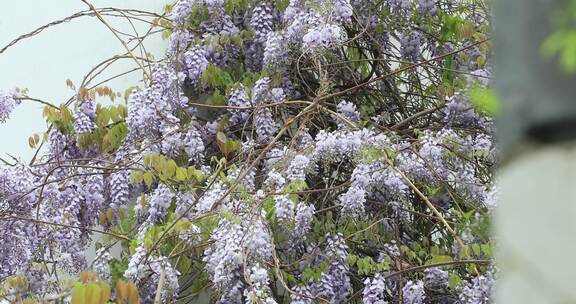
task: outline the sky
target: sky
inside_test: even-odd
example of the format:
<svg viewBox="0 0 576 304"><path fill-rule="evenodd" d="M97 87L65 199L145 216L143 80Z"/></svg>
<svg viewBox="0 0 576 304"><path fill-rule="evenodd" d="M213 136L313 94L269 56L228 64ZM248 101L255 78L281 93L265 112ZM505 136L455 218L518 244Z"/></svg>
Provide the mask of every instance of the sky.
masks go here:
<svg viewBox="0 0 576 304"><path fill-rule="evenodd" d="M16 87L29 89L29 97L42 99L58 105L68 100L75 93L65 85L68 78L78 85L85 74L102 61L115 55L125 52L123 45L97 18L84 16L62 24L47 28L39 34L21 41L0 55L0 91ZM64 18L88 8L81 0L60 0L56 1L36 0L21 0L19 1L3 1L0 13L0 49L19 36L25 34L53 21ZM9 159L11 155L26 162L30 160L35 151L28 146L28 136L46 131L46 124L42 116L42 105L30 101L26 101L15 109L8 121L0 126L0 158ZM135 8L160 13L168 0L90 0L95 7ZM115 80L108 85L113 89L122 92L129 87L141 84L142 74L133 73ZM160 59L167 43L158 34L145 42L147 50ZM132 60L123 60L113 66L109 73L102 75L99 79L105 79L110 76L137 67ZM123 18L104 16L106 20L119 30L134 33L132 26ZM134 26L141 35L149 27L142 22Z"/></svg>

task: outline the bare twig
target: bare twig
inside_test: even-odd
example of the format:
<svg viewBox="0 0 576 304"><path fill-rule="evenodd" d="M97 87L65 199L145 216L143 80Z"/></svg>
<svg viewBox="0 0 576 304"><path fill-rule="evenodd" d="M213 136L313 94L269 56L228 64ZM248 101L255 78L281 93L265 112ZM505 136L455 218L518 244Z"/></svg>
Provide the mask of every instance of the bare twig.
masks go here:
<svg viewBox="0 0 576 304"><path fill-rule="evenodd" d="M133 53L129 46L126 43L118 34L117 30L114 28L105 20L94 6L86 0L80 0L83 2L92 10L97 17L114 35L121 43L127 51L129 55L133 58L136 63L142 70L145 77L146 78L150 80L151 76L149 72L145 69L141 62L136 57Z"/></svg>

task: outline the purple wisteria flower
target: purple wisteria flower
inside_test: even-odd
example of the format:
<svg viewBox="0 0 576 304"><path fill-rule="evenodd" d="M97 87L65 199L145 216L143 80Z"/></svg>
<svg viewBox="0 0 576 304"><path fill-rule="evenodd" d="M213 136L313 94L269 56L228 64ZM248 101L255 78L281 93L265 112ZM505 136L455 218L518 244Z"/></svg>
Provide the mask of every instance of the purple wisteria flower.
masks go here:
<svg viewBox="0 0 576 304"><path fill-rule="evenodd" d="M402 58L412 62L418 62L420 58L420 54L422 42L422 35L418 32L412 32L402 35L400 40L401 50L401 54Z"/></svg>
<svg viewBox="0 0 576 304"><path fill-rule="evenodd" d="M21 96L16 89L12 89L7 91L0 91L0 123L5 122L10 116L10 114L19 103L20 105L20 100L17 98Z"/></svg>
<svg viewBox="0 0 576 304"><path fill-rule="evenodd" d="M423 281L419 280L417 281L409 281L403 286L402 290L404 297L403 304L423 304L426 298L425 294L424 285Z"/></svg>
<svg viewBox="0 0 576 304"><path fill-rule="evenodd" d="M384 295L386 286L382 277L380 274L376 274L373 279L367 278L364 282L363 299L363 303L372 304L387 304L388 302L384 300Z"/></svg>
<svg viewBox="0 0 576 304"><path fill-rule="evenodd" d="M186 68L188 78L192 84L196 84L200 79L204 71L207 67L208 61L206 58L206 52L201 46L195 46L190 49L184 54L184 64Z"/></svg>
<svg viewBox="0 0 576 304"><path fill-rule="evenodd" d="M342 41L343 35L341 28L339 26L332 24L324 24L313 28L309 29L307 33L302 37L303 45L305 50L316 51L320 51L332 47L336 45Z"/></svg>

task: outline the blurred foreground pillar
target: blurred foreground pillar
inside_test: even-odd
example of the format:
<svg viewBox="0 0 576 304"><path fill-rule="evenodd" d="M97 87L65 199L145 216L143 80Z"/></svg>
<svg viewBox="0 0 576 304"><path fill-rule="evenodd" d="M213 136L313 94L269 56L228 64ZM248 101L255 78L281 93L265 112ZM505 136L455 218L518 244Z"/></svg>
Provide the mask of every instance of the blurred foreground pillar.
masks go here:
<svg viewBox="0 0 576 304"><path fill-rule="evenodd" d="M505 160L499 174L500 200L495 222L499 250L498 261L501 271L497 291L497 303L540 303L576 303L576 100L576 77L566 74L560 69L556 60L543 58L540 51L541 45L551 32L550 25L555 12L565 6L569 0L495 0L495 44L496 60L495 71L497 88L502 101L504 110L497 125Z"/></svg>
<svg viewBox="0 0 576 304"><path fill-rule="evenodd" d="M548 146L535 149L514 160L503 169L500 175L500 203L496 218L497 226L497 240L499 247L498 264L502 266L501 278L497 286L497 303L540 303L576 303L576 144L561 146Z"/></svg>

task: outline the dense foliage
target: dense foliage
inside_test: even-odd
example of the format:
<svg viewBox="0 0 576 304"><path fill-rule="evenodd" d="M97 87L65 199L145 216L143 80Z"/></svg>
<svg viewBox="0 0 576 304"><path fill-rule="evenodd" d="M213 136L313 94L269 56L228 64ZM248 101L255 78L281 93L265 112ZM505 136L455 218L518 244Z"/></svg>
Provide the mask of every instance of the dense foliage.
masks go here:
<svg viewBox="0 0 576 304"><path fill-rule="evenodd" d="M47 105L44 111L48 132L30 137L30 144L41 152L29 163L7 161L0 168L0 294L9 301L43 301L50 298L81 303L80 297L135 303L138 296L142 303L196 302L206 298L218 303L490 303L495 274L491 259L492 242L488 230L495 193L492 175L495 156L490 115L497 109L490 90L489 11L484 1L434 0L288 0L266 1L234 0L181 0L167 7L167 14L157 18L156 25L169 41L165 57L151 65L141 64L145 85L127 89L124 102L108 87L81 85L72 99L61 106ZM14 106L30 98L25 90L10 90L0 94L0 121L7 120ZM84 252L95 245L97 258L88 261ZM96 103L104 96L114 100L110 106Z"/></svg>

